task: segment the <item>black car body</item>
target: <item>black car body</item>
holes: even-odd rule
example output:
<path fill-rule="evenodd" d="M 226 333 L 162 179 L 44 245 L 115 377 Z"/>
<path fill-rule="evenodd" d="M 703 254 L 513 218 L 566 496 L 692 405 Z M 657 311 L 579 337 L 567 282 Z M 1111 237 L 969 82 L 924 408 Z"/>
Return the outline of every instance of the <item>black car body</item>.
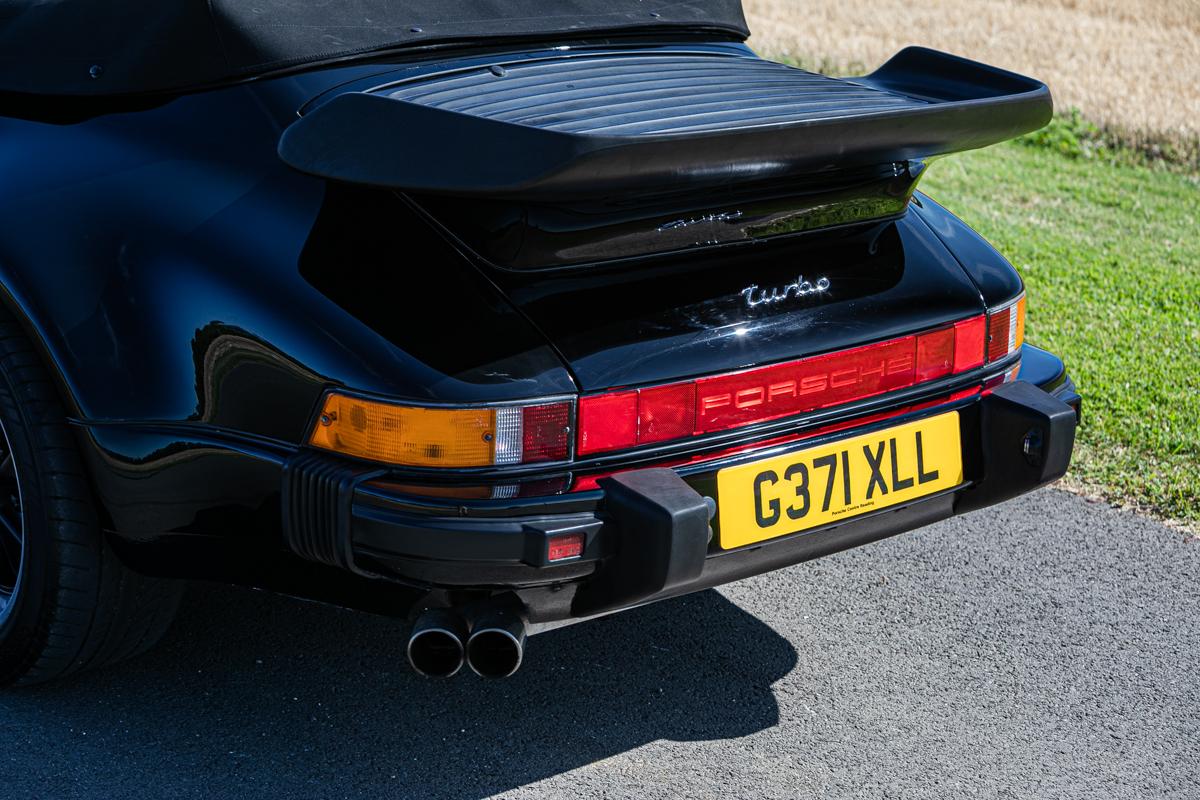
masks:
<path fill-rule="evenodd" d="M 203 61 L 203 42 L 153 70 L 145 48 L 112 67 L 88 57 L 9 74 L 0 127 L 0 279 L 8 312 L 21 326 L 64 406 L 105 547 L 136 575 L 235 582 L 417 620 L 414 661 L 431 675 L 457 671 L 470 638 L 477 672 L 506 675 L 518 666 L 523 634 L 780 568 L 995 503 L 1058 479 L 1068 466 L 1080 402 L 1059 358 L 1023 343 L 1024 289 L 1018 273 L 979 236 L 915 188 L 929 158 L 1010 138 L 1049 119 L 1049 93 L 1037 82 L 940 53 L 910 48 L 872 76 L 845 82 L 762 61 L 746 47 L 737 3 L 697 3 L 665 16 L 629 2 L 587 24 L 587 1 L 538 26 L 477 12 L 444 29 L 421 22 L 439 14 L 413 3 L 378 40 L 328 53 L 306 41 L 295 58 Z M 19 580 L 10 580 L 9 607 L 23 598 Z"/>

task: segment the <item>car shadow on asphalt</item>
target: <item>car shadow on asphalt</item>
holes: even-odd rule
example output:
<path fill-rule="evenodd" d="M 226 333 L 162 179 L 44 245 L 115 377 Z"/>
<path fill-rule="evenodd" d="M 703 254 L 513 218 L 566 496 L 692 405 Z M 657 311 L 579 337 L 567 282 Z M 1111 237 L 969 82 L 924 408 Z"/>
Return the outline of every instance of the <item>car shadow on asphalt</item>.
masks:
<path fill-rule="evenodd" d="M 155 787 L 155 795 L 235 796 L 258 790 L 277 797 L 403 796 L 473 798 L 495 794 L 619 754 L 654 740 L 709 740 L 744 736 L 776 724 L 780 715 L 771 687 L 798 663 L 790 642 L 713 590 L 533 637 L 521 672 L 506 681 L 485 681 L 467 673 L 442 682 L 413 675 L 404 659 L 405 629 L 393 620 L 237 589 L 195 584 L 171 633 L 157 650 L 134 661 L 58 684 L 0 695 L 3 716 L 16 719 L 27 743 L 42 750 L 45 773 L 29 780 L 50 793 L 121 795 L 125 786 Z"/>

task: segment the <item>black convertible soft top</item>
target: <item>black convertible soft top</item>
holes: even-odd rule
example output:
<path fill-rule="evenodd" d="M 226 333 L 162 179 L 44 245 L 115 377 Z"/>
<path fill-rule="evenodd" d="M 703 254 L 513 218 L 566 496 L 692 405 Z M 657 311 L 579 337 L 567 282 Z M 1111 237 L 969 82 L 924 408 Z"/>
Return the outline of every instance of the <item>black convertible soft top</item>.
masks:
<path fill-rule="evenodd" d="M 716 31 L 742 38 L 748 35 L 740 0 L 251 0 L 0 0 L 0 92 L 90 96 L 171 91 L 235 81 L 266 73 L 378 51 L 443 43 L 583 38 L 588 36 L 686 29 Z"/>

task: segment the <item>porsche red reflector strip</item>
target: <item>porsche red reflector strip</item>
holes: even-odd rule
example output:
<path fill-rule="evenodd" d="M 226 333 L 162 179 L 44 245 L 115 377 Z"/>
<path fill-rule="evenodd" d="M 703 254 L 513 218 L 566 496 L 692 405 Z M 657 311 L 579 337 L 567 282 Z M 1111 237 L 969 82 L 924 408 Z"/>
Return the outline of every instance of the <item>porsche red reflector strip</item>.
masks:
<path fill-rule="evenodd" d="M 955 324 L 955 358 L 953 370 L 955 374 L 973 369 L 983 365 L 987 330 L 986 316 L 981 315 Z"/>
<path fill-rule="evenodd" d="M 695 384 L 686 383 L 639 390 L 638 443 L 667 441 L 691 435 L 695 429 L 696 395 L 697 388 Z"/>
<path fill-rule="evenodd" d="M 751 443 L 725 448 L 718 451 L 692 455 L 656 463 L 655 467 L 673 467 L 692 466 L 719 460 L 734 455 L 773 447 L 783 444 L 801 441 L 890 419 L 918 411 L 930 409 L 978 396 L 981 392 L 981 387 L 972 387 L 941 398 L 832 424 L 802 433 L 790 433 Z M 599 489 L 599 481 L 616 473 L 602 472 L 575 477 L 570 489 L 572 493 Z"/>
<path fill-rule="evenodd" d="M 916 368 L 915 381 L 919 383 L 945 376 L 952 373 L 954 368 L 956 331 L 952 328 L 946 328 L 917 336 L 916 344 Z"/>
<path fill-rule="evenodd" d="M 579 420 L 578 453 L 583 454 L 626 448 L 636 445 L 638 440 L 638 391 L 627 391 L 581 398 L 579 404 Z"/>
<path fill-rule="evenodd" d="M 696 433 L 713 432 L 842 404 L 846 402 L 913 385 L 916 379 L 916 336 L 904 338 L 733 375 L 697 380 Z"/>
<path fill-rule="evenodd" d="M 976 368 L 984 363 L 987 319 L 982 315 L 943 328 L 841 351 L 739 372 L 635 390 L 625 390 L 580 398 L 578 448 L 579 455 L 623 449 L 740 427 L 839 405 L 915 385 Z"/>

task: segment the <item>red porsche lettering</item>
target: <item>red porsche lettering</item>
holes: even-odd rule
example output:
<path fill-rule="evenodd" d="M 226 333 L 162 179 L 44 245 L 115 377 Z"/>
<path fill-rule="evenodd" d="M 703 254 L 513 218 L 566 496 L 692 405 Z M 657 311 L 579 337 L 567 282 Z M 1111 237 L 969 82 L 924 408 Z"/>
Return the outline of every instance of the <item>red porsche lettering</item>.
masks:
<path fill-rule="evenodd" d="M 703 417 L 722 409 L 732 408 L 742 410 L 760 407 L 785 411 L 797 405 L 798 399 L 837 390 L 842 391 L 856 387 L 876 387 L 889 377 L 909 373 L 914 369 L 915 361 L 913 354 L 904 354 L 888 358 L 881 358 L 877 363 L 848 367 L 827 372 L 803 375 L 762 385 L 741 388 L 733 392 L 725 392 L 699 397 L 698 414 Z"/>

